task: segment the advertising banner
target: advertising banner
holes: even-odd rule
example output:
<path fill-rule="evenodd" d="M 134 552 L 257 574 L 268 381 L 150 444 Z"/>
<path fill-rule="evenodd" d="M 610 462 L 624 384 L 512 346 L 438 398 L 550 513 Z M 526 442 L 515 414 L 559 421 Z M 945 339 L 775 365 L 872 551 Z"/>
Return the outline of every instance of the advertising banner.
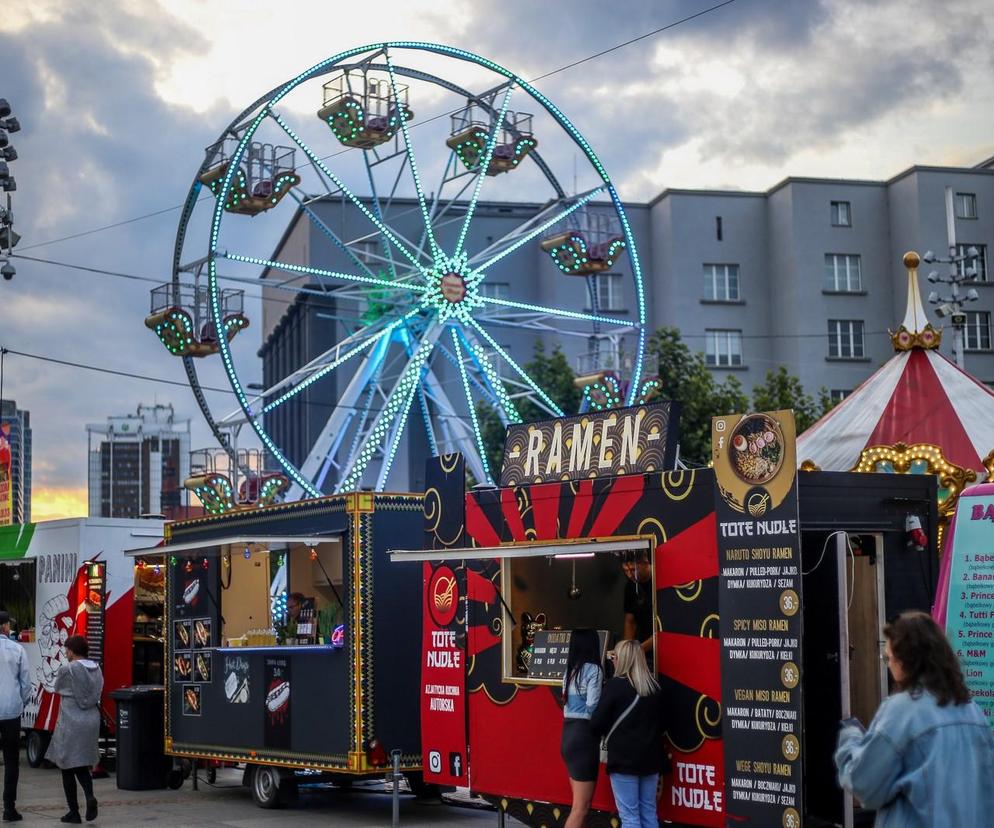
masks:
<path fill-rule="evenodd" d="M 264 661 L 265 715 L 264 743 L 266 748 L 284 750 L 291 749 L 291 689 L 290 660 L 283 656 L 267 656 Z"/>
<path fill-rule="evenodd" d="M 13 524 L 13 513 L 12 498 L 13 492 L 12 469 L 12 448 L 10 440 L 11 425 L 7 424 L 0 424 L 0 526 Z"/>
<path fill-rule="evenodd" d="M 994 623 L 990 609 L 994 600 L 994 493 L 971 495 L 967 492 L 959 498 L 952 547 L 946 552 L 951 555 L 946 632 L 960 661 L 971 694 L 994 728 Z"/>
<path fill-rule="evenodd" d="M 795 425 L 792 411 L 778 412 L 719 417 L 712 420 L 712 459 L 716 477 L 716 510 L 718 533 L 721 682 L 725 768 L 725 811 L 730 824 L 800 828 L 802 809 L 801 704 L 799 677 L 801 629 L 800 600 L 801 589 L 799 521 L 796 474 Z"/>
<path fill-rule="evenodd" d="M 439 784 L 463 786 L 468 785 L 468 770 L 466 766 L 467 729 L 466 724 L 466 655 L 464 630 L 465 618 L 465 570 L 461 567 L 455 570 L 445 563 L 433 568 L 428 561 L 423 566 L 424 585 L 421 714 L 422 751 L 424 766 L 423 774 L 426 782 Z"/>

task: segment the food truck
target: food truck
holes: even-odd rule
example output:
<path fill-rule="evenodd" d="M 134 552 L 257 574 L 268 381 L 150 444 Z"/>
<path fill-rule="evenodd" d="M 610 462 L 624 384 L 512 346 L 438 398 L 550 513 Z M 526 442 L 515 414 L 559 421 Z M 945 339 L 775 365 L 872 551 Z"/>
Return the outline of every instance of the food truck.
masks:
<path fill-rule="evenodd" d="M 70 635 L 83 635 L 88 639 L 91 657 L 100 663 L 105 677 L 101 711 L 106 733 L 114 732 L 115 706 L 108 693 L 136 682 L 161 681 L 163 653 L 161 633 L 164 575 L 155 572 L 158 559 L 150 555 L 147 568 L 138 569 L 124 551 L 139 545 L 151 546 L 162 541 L 162 520 L 150 519 L 77 518 L 0 527 L 0 606 L 12 615 L 12 629 L 25 648 L 34 690 L 21 718 L 26 733 L 27 759 L 32 768 L 40 766 L 58 715 L 61 697 L 54 693 L 54 677 L 66 659 L 64 644 Z"/>
<path fill-rule="evenodd" d="M 389 564 L 386 550 L 421 532 L 422 496 L 360 492 L 272 506 L 251 508 L 169 524 L 165 548 L 167 649 L 165 750 L 172 756 L 246 764 L 243 780 L 261 807 L 276 807 L 294 796 L 298 770 L 309 770 L 308 781 L 330 780 L 345 785 L 355 778 L 383 774 L 393 751 L 400 751 L 400 768 L 416 786 L 420 781 L 421 762 L 418 717 L 420 579 Z"/>
<path fill-rule="evenodd" d="M 425 781 L 465 786 L 529 826 L 562 825 L 569 813 L 570 786 L 559 751 L 562 716 L 562 677 L 572 628 L 599 629 L 609 648 L 624 632 L 626 563 L 647 554 L 652 576 L 637 588 L 651 590 L 654 637 L 652 660 L 670 711 L 663 745 L 671 768 L 663 775 L 658 816 L 675 824 L 785 826 L 852 823 L 855 805 L 835 784 L 832 758 L 839 719 L 853 714 L 867 723 L 889 690 L 882 656 L 884 619 L 906 609 L 930 606 L 936 580 L 936 481 L 932 476 L 797 472 L 792 413 L 780 412 L 715 418 L 711 468 L 670 471 L 672 427 L 665 407 L 649 405 L 508 427 L 500 486 L 467 490 L 459 455 L 438 456 L 427 466 L 423 548 L 392 550 L 395 566 L 422 572 L 421 723 Z M 588 825 L 617 825 L 610 785 L 601 773 Z M 908 517 L 919 520 L 928 543 L 909 545 Z"/>

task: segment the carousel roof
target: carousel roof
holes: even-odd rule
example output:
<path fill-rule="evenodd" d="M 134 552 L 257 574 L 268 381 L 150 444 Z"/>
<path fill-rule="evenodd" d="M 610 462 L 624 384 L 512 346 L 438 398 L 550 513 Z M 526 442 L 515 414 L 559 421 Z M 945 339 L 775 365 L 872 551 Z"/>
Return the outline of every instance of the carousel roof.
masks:
<path fill-rule="evenodd" d="M 937 351 L 942 335 L 927 322 L 917 284 L 918 254 L 908 253 L 904 259 L 909 278 L 908 307 L 904 322 L 892 336 L 896 354 L 857 389 L 798 438 L 796 455 L 800 461 L 810 460 L 823 470 L 850 470 L 859 462 L 861 452 L 868 446 L 923 443 L 939 446 L 947 460 L 959 466 L 985 472 L 982 461 L 994 448 L 994 393 Z"/>

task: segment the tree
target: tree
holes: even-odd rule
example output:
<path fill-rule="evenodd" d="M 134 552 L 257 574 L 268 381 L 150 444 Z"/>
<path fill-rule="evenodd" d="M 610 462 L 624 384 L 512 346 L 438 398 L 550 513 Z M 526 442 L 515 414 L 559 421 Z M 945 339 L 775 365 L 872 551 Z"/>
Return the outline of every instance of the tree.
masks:
<path fill-rule="evenodd" d="M 577 413 L 583 393 L 574 384 L 575 375 L 559 345 L 555 346 L 550 354 L 546 354 L 544 343 L 540 339 L 536 344 L 533 357 L 523 368 L 535 382 L 560 408 L 567 415 Z M 476 410 L 491 476 L 498 477 L 503 457 L 505 429 L 494 407 L 478 401 Z M 553 415 L 530 399 L 518 399 L 515 405 L 524 423 L 548 418 Z"/>
<path fill-rule="evenodd" d="M 753 409 L 757 411 L 772 411 L 793 408 L 798 435 L 806 430 L 834 405 L 826 389 L 821 388 L 817 402 L 809 395 L 805 393 L 799 378 L 790 374 L 782 364 L 776 371 L 772 370 L 767 372 L 764 382 L 753 389 Z"/>
<path fill-rule="evenodd" d="M 679 402 L 681 406 L 679 425 L 681 458 L 690 465 L 705 465 L 710 455 L 711 421 L 712 416 L 742 412 L 748 408 L 748 400 L 738 379 L 732 376 L 719 383 L 707 365 L 702 354 L 691 351 L 681 338 L 679 330 L 673 327 L 664 327 L 657 330 L 650 338 L 648 349 L 658 360 L 658 372 L 661 382 L 661 397 Z"/>

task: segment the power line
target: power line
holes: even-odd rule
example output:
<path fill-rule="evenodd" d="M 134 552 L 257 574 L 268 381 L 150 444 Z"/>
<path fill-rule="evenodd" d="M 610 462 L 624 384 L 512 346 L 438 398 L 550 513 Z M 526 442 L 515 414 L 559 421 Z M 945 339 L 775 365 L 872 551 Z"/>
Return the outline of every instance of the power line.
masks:
<path fill-rule="evenodd" d="M 730 5 L 737 0 L 724 0 L 724 1 L 690 15 L 591 55 L 564 65 L 548 72 L 530 79 L 528 83 L 534 83 L 560 73 L 661 33 Z M 57 238 L 22 246 L 22 251 L 50 245 L 87 236 L 172 212 L 181 208 L 183 204 L 173 206 L 87 230 Z M 461 107 L 419 121 L 410 128 L 428 124 L 459 112 Z M 319 158 L 325 160 L 353 150 L 353 147 L 349 147 Z M 205 196 L 196 202 L 207 200 L 212 196 Z"/>

